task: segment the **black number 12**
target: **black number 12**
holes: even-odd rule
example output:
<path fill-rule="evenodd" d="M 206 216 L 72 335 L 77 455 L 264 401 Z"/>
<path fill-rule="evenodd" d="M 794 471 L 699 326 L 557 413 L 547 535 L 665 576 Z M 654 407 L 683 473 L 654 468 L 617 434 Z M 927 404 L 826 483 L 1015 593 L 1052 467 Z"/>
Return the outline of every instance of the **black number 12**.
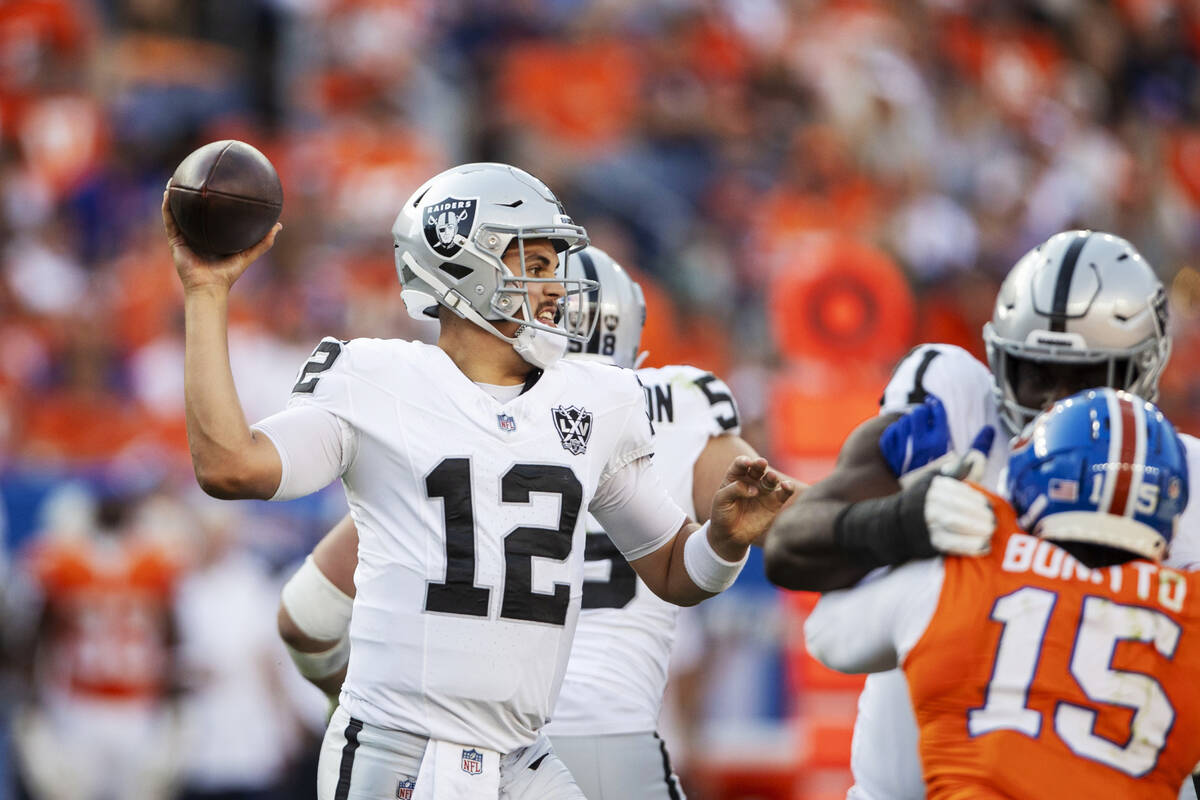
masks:
<path fill-rule="evenodd" d="M 527 504 L 534 492 L 558 494 L 561 499 L 558 529 L 519 525 L 506 535 L 504 542 L 506 576 L 500 617 L 561 625 L 565 622 L 569 602 L 570 586 L 556 582 L 553 594 L 535 593 L 532 587 L 532 558 L 538 557 L 564 561 L 571 554 L 573 534 L 582 502 L 582 488 L 572 469 L 563 465 L 515 464 L 501 478 L 501 502 Z M 475 585 L 475 543 L 470 460 L 466 458 L 447 458 L 426 476 L 426 490 L 429 498 L 442 498 L 447 562 L 445 582 L 427 584 L 425 611 L 487 617 L 491 588 Z"/>

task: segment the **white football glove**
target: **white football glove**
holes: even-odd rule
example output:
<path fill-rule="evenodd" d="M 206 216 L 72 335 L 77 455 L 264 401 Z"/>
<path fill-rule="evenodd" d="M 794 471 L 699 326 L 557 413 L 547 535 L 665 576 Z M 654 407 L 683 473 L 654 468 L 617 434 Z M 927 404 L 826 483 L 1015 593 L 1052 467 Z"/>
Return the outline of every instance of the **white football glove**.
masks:
<path fill-rule="evenodd" d="M 958 555 L 978 556 L 989 553 L 995 522 L 995 516 L 987 496 L 963 481 L 942 475 L 933 478 L 925 497 L 924 514 L 931 544 L 939 552 Z"/>

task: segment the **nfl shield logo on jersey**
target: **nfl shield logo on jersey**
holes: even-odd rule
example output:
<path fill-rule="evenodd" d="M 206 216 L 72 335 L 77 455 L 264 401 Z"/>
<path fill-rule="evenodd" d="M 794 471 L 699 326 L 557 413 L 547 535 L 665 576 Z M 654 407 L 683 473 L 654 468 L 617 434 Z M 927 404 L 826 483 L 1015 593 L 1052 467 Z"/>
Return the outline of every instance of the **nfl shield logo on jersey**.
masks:
<path fill-rule="evenodd" d="M 566 407 L 559 406 L 553 409 L 552 413 L 554 422 L 564 448 L 574 455 L 580 455 L 584 453 L 590 436 L 592 424 L 592 413 L 574 406 Z"/>
<path fill-rule="evenodd" d="M 403 778 L 399 783 L 396 792 L 396 796 L 397 800 L 412 800 L 415 788 L 415 781 L 411 778 Z"/>
<path fill-rule="evenodd" d="M 503 413 L 497 415 L 498 424 L 500 429 L 506 432 L 511 433 L 516 431 L 516 423 L 514 417 Z"/>
<path fill-rule="evenodd" d="M 464 749 L 462 752 L 462 763 L 461 767 L 463 771 L 469 774 L 481 774 L 483 770 L 483 753 L 474 749 Z"/>
<path fill-rule="evenodd" d="M 446 258 L 454 256 L 462 248 L 454 239 L 459 235 L 466 237 L 471 231 L 475 215 L 477 200 L 473 198 L 464 200 L 451 197 L 426 206 L 423 213 L 423 227 L 426 241 L 434 252 Z"/>

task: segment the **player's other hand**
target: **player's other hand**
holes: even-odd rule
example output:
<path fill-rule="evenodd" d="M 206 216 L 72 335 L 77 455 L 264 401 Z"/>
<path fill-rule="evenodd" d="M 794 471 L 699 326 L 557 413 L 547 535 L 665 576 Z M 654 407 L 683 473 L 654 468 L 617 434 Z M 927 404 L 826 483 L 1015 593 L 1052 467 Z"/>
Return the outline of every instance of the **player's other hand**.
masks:
<path fill-rule="evenodd" d="M 985 555 L 989 552 L 995 524 L 995 516 L 988 497 L 970 484 L 946 475 L 935 475 L 930 479 L 924 498 L 924 515 L 931 546 L 940 553 L 973 556 Z"/>
<path fill-rule="evenodd" d="M 943 404 L 936 395 L 928 394 L 923 403 L 915 406 L 888 426 L 881 435 L 879 442 L 880 451 L 893 474 L 899 478 L 922 468 L 941 457 L 952 449 L 952 445 L 946 412 Z"/>
<path fill-rule="evenodd" d="M 710 527 L 713 535 L 710 540 L 719 555 L 732 561 L 741 560 L 747 546 L 758 540 L 767 531 L 778 512 L 795 492 L 795 484 L 770 468 L 766 459 L 738 456 L 731 464 L 725 476 L 724 485 L 713 497 L 710 519 Z"/>
<path fill-rule="evenodd" d="M 247 268 L 252 263 L 273 246 L 276 237 L 283 225 L 277 222 L 263 239 L 249 249 L 224 257 L 206 258 L 198 254 L 190 247 L 178 226 L 169 207 L 168 193 L 164 190 L 161 210 L 164 227 L 176 269 L 184 288 L 185 292 L 210 287 L 228 290 Z"/>

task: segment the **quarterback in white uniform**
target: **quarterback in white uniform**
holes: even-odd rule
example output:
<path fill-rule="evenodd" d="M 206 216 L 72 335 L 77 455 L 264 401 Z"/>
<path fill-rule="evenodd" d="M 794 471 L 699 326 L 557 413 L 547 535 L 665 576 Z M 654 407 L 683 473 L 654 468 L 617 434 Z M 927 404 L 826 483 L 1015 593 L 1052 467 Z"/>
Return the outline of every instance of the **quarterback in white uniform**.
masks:
<path fill-rule="evenodd" d="M 1171 346 L 1166 329 L 1165 291 L 1151 268 L 1125 239 L 1098 232 L 1062 232 L 1028 253 L 1015 265 L 1000 289 L 992 322 L 984 330 L 991 370 L 960 348 L 943 344 L 921 345 L 901 360 L 883 394 L 880 416 L 861 425 L 845 443 L 835 472 L 809 489 L 771 528 L 765 548 L 769 579 L 786 588 L 825 591 L 850 586 L 871 570 L 942 552 L 969 553 L 977 546 L 969 531 L 955 529 L 953 502 L 932 473 L 899 493 L 901 476 L 946 453 L 966 454 L 979 431 L 988 425 L 1013 436 L 1041 409 L 1082 389 L 1111 385 L 1153 400 Z M 903 673 L 895 670 L 869 676 L 859 702 L 851 753 L 855 784 L 849 798 L 913 800 L 924 796 L 916 726 Z M 1185 511 L 1165 564 L 1185 568 L 1200 564 L 1200 504 Z M 1009 451 L 1002 443 L 989 449 L 982 484 L 997 492 Z M 1200 468 L 1200 442 L 1182 435 L 1193 474 Z M 940 404 L 926 404 L 927 397 L 936 397 Z"/>
<path fill-rule="evenodd" d="M 697 526 L 669 499 L 653 468 L 650 426 L 635 376 L 603 365 L 559 360 L 570 338 L 585 340 L 588 332 L 561 313 L 567 298 L 595 287 L 588 281 L 563 280 L 558 254 L 586 245 L 586 233 L 567 218 L 553 193 L 532 175 L 506 165 L 472 163 L 433 177 L 406 202 L 393 228 L 396 260 L 409 313 L 437 315 L 442 325 L 437 346 L 394 340 L 322 341 L 301 372 L 287 409 L 251 427 L 245 423 L 229 371 L 225 324 L 229 289 L 248 265 L 272 245 L 278 227 L 250 250 L 212 262 L 196 255 L 181 237 L 164 198 L 163 219 L 185 293 L 187 430 L 197 479 L 207 492 L 224 498 L 291 499 L 341 478 L 360 539 L 347 677 L 323 747 L 317 787 L 321 800 L 357 798 L 580 798 L 579 791 L 538 732 L 553 708 L 578 612 L 587 510 L 620 534 L 613 539 L 647 585 L 674 603 L 694 604 L 732 584 L 751 542 L 760 537 L 792 489 L 760 459 L 736 459 L 705 526 Z"/>
<path fill-rule="evenodd" d="M 651 593 L 595 518 L 589 515 L 585 551 L 582 606 L 561 692 L 550 723 L 543 730 L 589 800 L 648 800 L 684 797 L 656 731 L 679 608 Z M 647 411 L 654 427 L 655 458 L 669 494 L 690 516 L 703 521 L 728 463 L 739 455 L 757 455 L 739 435 L 737 406 L 727 386 L 712 374 L 689 366 L 639 369 Z M 335 607 L 338 626 L 320 631 L 324 640 L 340 640 L 350 619 L 357 540 L 352 521 L 342 521 L 319 542 L 311 562 L 287 583 L 280 606 L 280 632 L 304 672 L 322 689 L 335 692 L 347 651 L 333 647 L 315 676 L 308 658 L 295 650 L 305 639 L 304 629 L 320 628 Z M 598 282 L 600 288 L 584 295 L 581 312 L 601 320 L 589 340 L 572 344 L 566 357 L 631 367 L 636 363 L 646 309 L 640 288 L 605 252 L 590 246 L 569 256 L 567 272 Z"/>

